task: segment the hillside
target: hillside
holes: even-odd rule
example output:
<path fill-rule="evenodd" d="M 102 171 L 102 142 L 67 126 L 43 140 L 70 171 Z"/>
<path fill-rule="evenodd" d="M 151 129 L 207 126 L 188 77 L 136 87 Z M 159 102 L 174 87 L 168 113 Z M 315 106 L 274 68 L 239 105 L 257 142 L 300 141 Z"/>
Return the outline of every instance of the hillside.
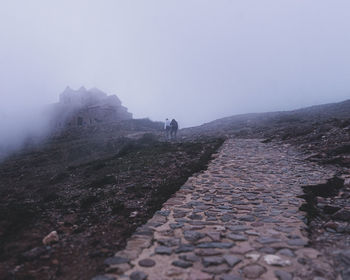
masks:
<path fill-rule="evenodd" d="M 275 141 L 274 145 L 293 146 L 308 160 L 335 165 L 343 174 L 350 165 L 350 99 L 344 102 L 311 107 L 292 111 L 241 115 L 224 118 L 197 127 L 180 130 L 177 141 L 164 142 L 163 124 L 145 119 L 133 119 L 86 126 L 67 127 L 57 131 L 39 145 L 28 142 L 25 146 L 0 164 L 0 279 L 69 279 L 88 279 L 105 269 L 104 260 L 125 246 L 128 237 L 151 217 L 171 195 L 175 193 L 190 176 L 205 169 L 211 158 L 227 137 L 244 138 L 260 138 L 264 143 Z M 348 207 L 347 197 L 350 193 L 348 189 L 334 191 L 332 183 L 321 187 L 330 190 L 320 207 L 317 203 L 317 190 L 306 191 L 307 211 L 313 215 L 310 225 L 310 234 L 315 241 L 324 233 L 331 234 L 323 228 L 324 222 L 330 220 L 330 213 L 322 209 L 333 209 L 335 204 Z M 43 238 L 52 231 L 57 231 L 60 241 L 45 246 L 42 242 Z M 334 229 L 336 236 L 345 237 Z M 332 244 L 341 244 L 342 239 Z M 337 221 L 332 224 L 336 229 Z M 344 196 L 338 197 L 338 191 Z"/>
<path fill-rule="evenodd" d="M 171 143 L 161 141 L 162 123 L 151 121 L 147 119 L 135 119 L 90 126 L 68 128 L 57 132 L 41 144 L 28 144 L 0 164 L 0 279 L 85 279 L 89 279 L 99 271 L 104 269 L 104 258 L 112 256 L 114 251 L 125 246 L 126 239 L 156 211 L 186 180 L 192 174 L 204 169 L 211 156 L 222 143 L 220 139 L 212 139 Z M 59 242 L 44 245 L 42 239 L 52 231 L 56 231 L 59 237 Z"/>
<path fill-rule="evenodd" d="M 191 137 L 198 137 L 218 135 L 228 137 L 261 138 L 270 141 L 274 140 L 289 143 L 299 147 L 302 151 L 311 153 L 313 158 L 322 162 L 336 163 L 346 166 L 350 166 L 350 99 L 343 102 L 321 105 L 304 108 L 298 110 L 239 115 L 219 119 L 202 125 L 197 127 L 188 128 L 183 131 L 184 135 Z"/>
<path fill-rule="evenodd" d="M 279 127 L 281 128 L 284 124 L 290 125 L 294 124 L 309 123 L 307 122 L 317 124 L 317 122 L 321 122 L 338 119 L 348 121 L 350 118 L 350 99 L 342 102 L 315 106 L 289 111 L 282 111 L 262 113 L 256 113 L 236 115 L 223 118 L 195 127 L 185 129 L 186 132 L 194 134 L 205 134 L 220 133 L 229 135 L 234 133 L 237 134 L 245 132 L 248 133 L 256 133 L 263 129 L 273 129 Z"/>

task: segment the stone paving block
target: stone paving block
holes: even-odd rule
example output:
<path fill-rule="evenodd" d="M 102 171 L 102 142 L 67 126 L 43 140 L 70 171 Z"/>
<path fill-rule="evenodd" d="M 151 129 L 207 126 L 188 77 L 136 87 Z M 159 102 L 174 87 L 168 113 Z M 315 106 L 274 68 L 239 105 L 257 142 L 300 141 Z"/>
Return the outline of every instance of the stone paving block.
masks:
<path fill-rule="evenodd" d="M 192 266 L 193 264 L 191 262 L 180 260 L 175 260 L 177 261 L 173 261 L 172 264 L 172 265 L 183 268 L 187 268 Z"/>
<path fill-rule="evenodd" d="M 195 247 L 192 245 L 186 244 L 182 244 L 184 245 L 180 245 L 177 249 L 176 247 L 175 252 L 177 254 L 182 253 L 191 252 L 193 251 Z"/>
<path fill-rule="evenodd" d="M 251 279 L 256 279 L 260 277 L 266 270 L 266 268 L 262 266 L 255 264 L 251 264 L 253 265 L 249 265 L 243 268 L 243 274 L 246 278 Z"/>
<path fill-rule="evenodd" d="M 242 261 L 242 259 L 234 255 L 224 255 L 223 257 L 226 262 L 230 267 L 234 267 L 234 266 Z"/>
<path fill-rule="evenodd" d="M 216 265 L 214 266 L 222 264 L 224 262 L 224 258 L 220 256 L 213 256 L 211 257 L 204 257 L 202 260 L 202 264 L 206 267 L 214 265 Z"/>
<path fill-rule="evenodd" d="M 274 272 L 275 276 L 279 279 L 277 280 L 292 280 L 293 278 L 292 274 L 282 270 L 277 270 Z"/>
<path fill-rule="evenodd" d="M 231 234 L 227 234 L 226 237 L 234 241 L 245 241 L 249 239 L 245 236 L 240 234 L 235 234 L 229 233 Z"/>
<path fill-rule="evenodd" d="M 219 278 L 221 280 L 243 280 L 239 275 L 227 274 L 228 275 L 224 275 Z"/>
<path fill-rule="evenodd" d="M 139 271 L 133 271 L 135 272 L 131 273 L 130 278 L 130 280 L 146 280 L 147 278 L 147 274 L 143 273 L 145 272 Z"/>
<path fill-rule="evenodd" d="M 298 152 L 286 146 L 275 143 L 262 144 L 258 139 L 228 139 L 219 150 L 204 172 L 193 175 L 163 206 L 146 224 L 138 228 L 135 234 L 129 239 L 125 250 L 119 252 L 107 261 L 106 265 L 116 279 L 127 279 L 170 280 L 175 279 L 194 280 L 219 280 L 259 279 L 263 280 L 278 279 L 282 280 L 311 279 L 316 275 L 313 270 L 321 269 L 329 271 L 335 268 L 315 249 L 305 247 L 308 243 L 306 236 L 305 214 L 298 209 L 304 200 L 298 196 L 303 194 L 301 186 L 319 184 L 334 176 L 335 172 L 328 167 L 305 161 Z M 113 266 L 128 266 L 127 270 L 118 268 Z"/>
<path fill-rule="evenodd" d="M 155 266 L 156 262 L 154 260 L 150 259 L 143 259 L 139 261 L 139 265 L 143 267 L 150 267 Z"/>
<path fill-rule="evenodd" d="M 266 255 L 265 257 L 264 255 L 264 260 L 267 264 L 275 266 L 280 266 L 282 267 L 291 265 L 291 262 L 287 259 L 285 259 L 276 255 Z"/>
<path fill-rule="evenodd" d="M 208 273 L 208 274 L 219 275 L 227 273 L 232 269 L 226 264 L 222 264 L 220 265 L 213 266 L 207 267 L 202 269 L 202 271 Z"/>
<path fill-rule="evenodd" d="M 155 252 L 156 254 L 165 255 L 171 255 L 173 251 L 174 250 L 170 248 L 165 246 L 159 246 L 155 248 Z"/>

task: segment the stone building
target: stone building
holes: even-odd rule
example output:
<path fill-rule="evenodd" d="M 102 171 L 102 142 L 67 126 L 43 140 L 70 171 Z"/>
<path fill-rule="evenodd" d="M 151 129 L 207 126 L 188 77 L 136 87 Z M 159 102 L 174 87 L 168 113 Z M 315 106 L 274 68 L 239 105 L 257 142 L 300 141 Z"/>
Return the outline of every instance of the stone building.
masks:
<path fill-rule="evenodd" d="M 84 86 L 77 90 L 75 90 L 68 87 L 59 95 L 59 102 L 52 105 L 53 107 L 51 111 L 53 115 L 52 119 L 55 127 L 66 127 L 86 126 L 123 120 L 132 119 L 132 114 L 128 112 L 127 108 L 123 106 L 119 98 L 115 95 L 109 95 L 96 88 L 94 88 L 87 90 Z"/>

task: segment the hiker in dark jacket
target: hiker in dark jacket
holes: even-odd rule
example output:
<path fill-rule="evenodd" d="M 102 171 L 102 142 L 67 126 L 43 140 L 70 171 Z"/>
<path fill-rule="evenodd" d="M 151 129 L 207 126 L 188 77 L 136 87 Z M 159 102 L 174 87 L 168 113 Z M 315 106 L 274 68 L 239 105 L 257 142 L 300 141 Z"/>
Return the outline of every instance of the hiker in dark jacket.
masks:
<path fill-rule="evenodd" d="M 170 123 L 171 130 L 170 133 L 171 139 L 176 139 L 177 135 L 178 128 L 178 124 L 176 120 L 175 119 L 171 119 L 173 120 Z"/>

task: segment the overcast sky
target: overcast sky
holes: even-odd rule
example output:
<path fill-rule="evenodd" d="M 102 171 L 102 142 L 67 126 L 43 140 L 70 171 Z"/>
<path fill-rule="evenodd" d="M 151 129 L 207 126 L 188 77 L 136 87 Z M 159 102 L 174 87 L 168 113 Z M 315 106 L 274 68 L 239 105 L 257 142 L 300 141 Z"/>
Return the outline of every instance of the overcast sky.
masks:
<path fill-rule="evenodd" d="M 0 17 L 0 117 L 13 114 L 19 110 L 32 112 L 35 105 L 56 102 L 59 94 L 68 85 L 76 89 L 83 85 L 88 88 L 97 87 L 106 92 L 116 94 L 136 117 L 149 117 L 154 120 L 162 120 L 166 117 L 178 119 L 181 127 L 196 125 L 221 117 L 242 113 L 293 109 L 309 105 L 339 101 L 350 98 L 350 0 L 340 0 L 167 0 L 1 0 Z"/>

